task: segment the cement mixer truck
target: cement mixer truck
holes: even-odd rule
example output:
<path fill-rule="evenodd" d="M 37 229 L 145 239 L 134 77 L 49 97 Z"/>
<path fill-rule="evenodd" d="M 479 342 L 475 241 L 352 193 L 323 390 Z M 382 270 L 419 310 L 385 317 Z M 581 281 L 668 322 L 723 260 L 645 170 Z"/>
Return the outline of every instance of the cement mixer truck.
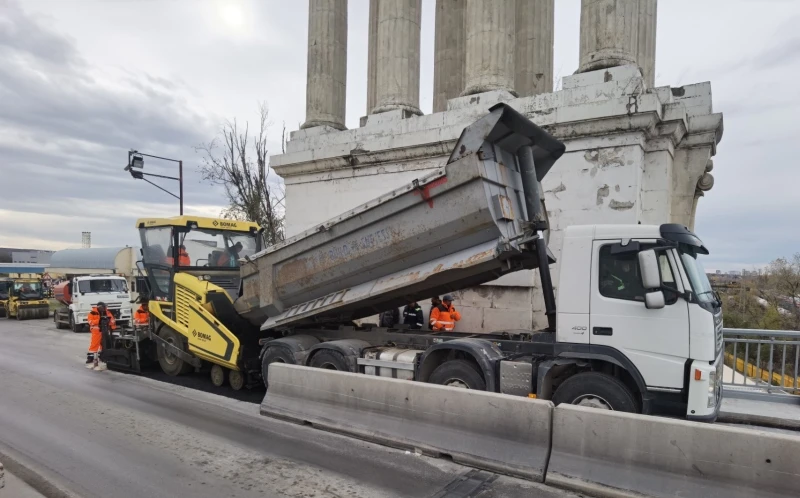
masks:
<path fill-rule="evenodd" d="M 117 323 L 122 327 L 130 324 L 132 315 L 131 297 L 124 277 L 113 275 L 88 275 L 72 277 L 54 287 L 53 296 L 62 306 L 54 311 L 53 318 L 56 328 L 61 329 L 67 328 L 75 332 L 88 331 L 88 314 L 98 302 L 104 302 L 109 310 L 114 316 Z"/>
<path fill-rule="evenodd" d="M 150 289 L 151 327 L 142 333 L 120 332 L 103 352 L 121 368 L 136 368 L 145 357 L 154 355 L 167 375 L 206 370 L 217 386 L 227 382 L 235 389 L 269 383 L 269 364 L 277 362 L 405 379 L 631 412 L 674 414 L 697 420 L 715 420 L 721 400 L 722 326 L 720 305 L 697 258 L 709 252 L 697 236 L 680 224 L 568 226 L 564 235 L 556 297 L 549 266 L 555 260 L 547 246 L 549 226 L 541 182 L 566 147 L 509 106 L 499 103 L 484 117 L 464 129 L 445 165 L 432 173 L 271 247 L 262 248 L 259 227 L 251 223 L 188 216 L 137 220 Z M 537 269 L 549 325 L 542 331 L 446 332 L 356 325 L 358 320 L 406 303 L 492 281 L 506 274 L 527 269 Z"/>

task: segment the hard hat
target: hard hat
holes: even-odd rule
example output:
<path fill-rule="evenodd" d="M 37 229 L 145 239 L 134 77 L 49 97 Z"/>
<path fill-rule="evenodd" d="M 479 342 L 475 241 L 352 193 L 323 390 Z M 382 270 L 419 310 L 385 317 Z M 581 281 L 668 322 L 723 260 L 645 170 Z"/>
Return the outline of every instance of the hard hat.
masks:
<path fill-rule="evenodd" d="M 447 294 L 443 296 L 442 301 L 448 301 L 452 302 L 453 301 L 453 297 L 451 295 Z"/>

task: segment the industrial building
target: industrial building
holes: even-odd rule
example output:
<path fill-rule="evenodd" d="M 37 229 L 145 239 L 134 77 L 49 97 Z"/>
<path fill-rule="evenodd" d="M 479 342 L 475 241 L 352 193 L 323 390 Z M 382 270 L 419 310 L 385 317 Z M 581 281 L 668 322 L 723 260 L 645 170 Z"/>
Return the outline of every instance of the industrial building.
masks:
<path fill-rule="evenodd" d="M 52 256 L 50 266 L 47 270 L 51 278 L 98 274 L 112 274 L 125 277 L 133 298 L 137 295 L 140 282 L 136 281 L 139 274 L 136 264 L 140 253 L 138 247 L 124 247 L 67 249 L 55 252 Z"/>
<path fill-rule="evenodd" d="M 51 257 L 54 251 L 40 250 L 23 250 L 19 251 L 11 251 L 11 263 L 28 264 L 49 265 Z"/>

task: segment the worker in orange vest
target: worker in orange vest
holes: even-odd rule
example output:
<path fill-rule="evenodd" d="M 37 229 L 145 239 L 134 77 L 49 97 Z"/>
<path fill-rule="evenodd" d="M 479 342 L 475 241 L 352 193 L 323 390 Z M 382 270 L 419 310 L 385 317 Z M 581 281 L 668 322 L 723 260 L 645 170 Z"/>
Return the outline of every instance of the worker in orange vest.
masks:
<path fill-rule="evenodd" d="M 99 361 L 98 355 L 102 348 L 102 341 L 101 322 L 104 318 L 108 320 L 108 324 L 109 330 L 117 329 L 114 317 L 103 302 L 98 302 L 96 306 L 89 312 L 87 319 L 90 327 L 91 337 L 86 362 L 86 368 L 91 368 L 99 371 L 106 370 L 106 364 Z"/>
<path fill-rule="evenodd" d="M 238 263 L 238 258 L 243 248 L 243 244 L 240 242 L 238 242 L 228 250 L 222 253 L 219 258 L 217 262 L 216 266 L 225 267 L 236 267 Z"/>
<path fill-rule="evenodd" d="M 186 250 L 185 246 L 182 243 L 179 247 L 179 253 L 178 258 L 179 256 L 178 266 L 191 266 L 191 260 Z M 169 265 L 173 265 L 174 259 L 172 256 L 167 257 L 167 262 Z"/>
<path fill-rule="evenodd" d="M 142 301 L 139 307 L 134 314 L 134 325 L 137 327 L 148 327 L 150 319 L 148 305 L 148 301 Z"/>
<path fill-rule="evenodd" d="M 431 311 L 430 318 L 430 325 L 432 330 L 437 331 L 453 331 L 455 327 L 455 322 L 460 321 L 461 317 L 460 313 L 452 306 L 452 295 L 446 295 L 442 298 L 442 302 L 434 307 Z"/>

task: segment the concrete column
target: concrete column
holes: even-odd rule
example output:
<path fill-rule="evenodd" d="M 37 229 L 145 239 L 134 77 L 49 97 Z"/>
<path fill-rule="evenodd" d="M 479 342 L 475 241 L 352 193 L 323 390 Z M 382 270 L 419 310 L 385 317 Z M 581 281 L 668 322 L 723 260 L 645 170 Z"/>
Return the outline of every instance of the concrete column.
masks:
<path fill-rule="evenodd" d="M 467 0 L 465 19 L 466 38 L 465 77 L 465 88 L 461 95 L 469 95 L 494 90 L 504 90 L 514 93 L 515 75 L 515 45 L 516 41 L 515 16 L 515 0 Z"/>
<path fill-rule="evenodd" d="M 554 0 L 516 0 L 516 40 L 515 89 L 520 97 L 536 95 L 542 93 L 552 92 L 553 86 L 554 21 Z"/>
<path fill-rule="evenodd" d="M 658 0 L 641 0 L 639 10 L 639 26 L 637 61 L 642 70 L 645 82 L 649 88 L 655 87 L 656 40 L 657 28 L 657 6 Z"/>
<path fill-rule="evenodd" d="M 378 20 L 378 4 L 379 0 L 370 0 L 369 4 L 368 35 L 368 70 L 367 93 L 367 108 L 366 113 L 369 115 L 376 104 L 376 87 L 377 65 L 377 42 Z"/>
<path fill-rule="evenodd" d="M 639 21 L 639 8 L 640 0 L 582 0 L 581 7 L 580 36 L 580 65 L 577 72 L 584 72 L 629 64 L 635 64 L 638 53 Z"/>
<path fill-rule="evenodd" d="M 300 128 L 308 128 L 325 125 L 340 129 L 345 129 L 347 41 L 347 0 L 309 0 L 308 58 L 307 65 L 306 121 Z"/>
<path fill-rule="evenodd" d="M 464 26 L 465 0 L 437 0 L 435 14 L 434 80 L 433 103 L 433 112 L 441 112 L 446 110 L 448 100 L 458 97 L 464 89 L 465 57 L 465 35 Z"/>
<path fill-rule="evenodd" d="M 378 2 L 376 98 L 376 106 L 371 113 L 377 113 L 395 110 L 403 110 L 416 114 L 422 114 L 419 108 L 420 47 L 421 0 L 383 0 Z"/>

